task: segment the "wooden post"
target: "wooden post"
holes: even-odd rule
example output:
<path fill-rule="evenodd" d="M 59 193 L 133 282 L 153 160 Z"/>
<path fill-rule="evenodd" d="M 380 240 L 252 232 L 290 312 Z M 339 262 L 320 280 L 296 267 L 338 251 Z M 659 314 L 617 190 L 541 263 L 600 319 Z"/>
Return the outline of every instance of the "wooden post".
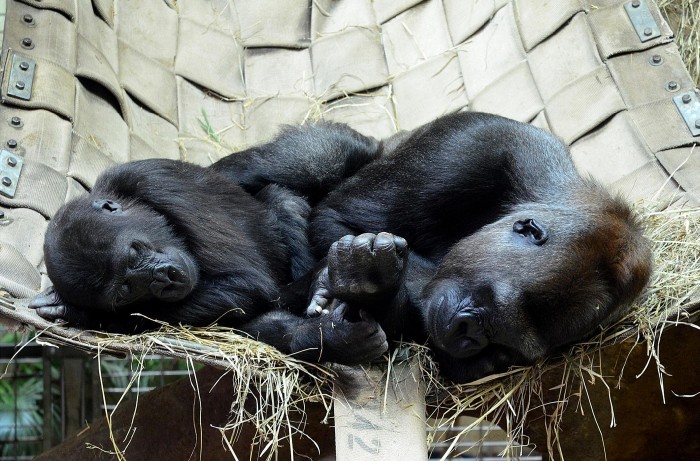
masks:
<path fill-rule="evenodd" d="M 340 380 L 351 383 L 334 387 L 334 415 L 336 442 L 336 461 L 406 460 L 419 461 L 428 459 L 425 408 L 425 390 L 420 371 L 415 361 L 393 365 L 388 383 L 385 367 L 373 367 L 368 369 L 343 367 L 341 372 L 349 378 Z"/>

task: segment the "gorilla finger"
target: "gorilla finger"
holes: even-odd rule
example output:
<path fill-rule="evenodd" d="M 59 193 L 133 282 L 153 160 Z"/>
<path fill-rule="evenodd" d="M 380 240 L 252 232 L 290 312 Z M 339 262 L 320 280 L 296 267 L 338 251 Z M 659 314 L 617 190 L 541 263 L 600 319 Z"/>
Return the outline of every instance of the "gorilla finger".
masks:
<path fill-rule="evenodd" d="M 41 317 L 47 320 L 55 320 L 62 319 L 66 314 L 66 308 L 63 304 L 58 306 L 45 306 L 36 308 L 36 313 Z"/>
<path fill-rule="evenodd" d="M 331 295 L 329 291 L 324 289 L 320 289 L 312 296 L 311 304 L 324 308 L 327 307 L 330 302 Z"/>
<path fill-rule="evenodd" d="M 371 329 L 371 333 L 367 336 L 368 340 L 382 342 L 387 340 L 386 335 L 384 331 L 379 324 L 375 322 L 370 322 L 367 327 Z"/>
<path fill-rule="evenodd" d="M 377 234 L 374 243 L 374 251 L 391 251 L 395 249 L 394 235 L 386 232 L 381 232 Z"/>
<path fill-rule="evenodd" d="M 347 303 L 341 302 L 334 308 L 333 313 L 336 318 L 344 320 L 345 316 L 348 312 L 349 311 L 349 307 Z"/>
<path fill-rule="evenodd" d="M 394 244 L 396 248 L 397 253 L 402 256 L 407 252 L 408 248 L 408 244 L 406 240 L 402 237 L 394 235 Z"/>
<path fill-rule="evenodd" d="M 388 342 L 385 340 L 372 344 L 369 346 L 364 354 L 362 354 L 364 357 L 362 361 L 371 361 L 380 357 L 388 351 Z"/>
<path fill-rule="evenodd" d="M 315 317 L 321 314 L 324 309 L 328 307 L 330 301 L 329 298 L 324 295 L 325 290 L 322 292 L 317 292 L 313 297 L 311 301 L 306 309 L 306 315 L 310 317 Z"/>
<path fill-rule="evenodd" d="M 353 235 L 346 235 L 331 245 L 328 255 L 329 270 L 333 265 L 344 264 L 350 256 L 352 249 L 354 237 Z"/>
<path fill-rule="evenodd" d="M 62 304 L 63 302 L 61 298 L 58 294 L 53 287 L 50 287 L 43 292 L 37 295 L 29 302 L 28 307 L 34 309 L 40 308 L 46 306 L 57 306 Z"/>
<path fill-rule="evenodd" d="M 358 250 L 364 251 L 368 249 L 371 250 L 376 237 L 376 235 L 372 233 L 363 233 L 353 239 L 352 245 L 354 250 Z"/>
<path fill-rule="evenodd" d="M 346 235 L 344 236 L 334 243 L 334 246 L 339 250 L 344 250 L 349 249 L 352 247 L 355 236 L 353 235 Z"/>

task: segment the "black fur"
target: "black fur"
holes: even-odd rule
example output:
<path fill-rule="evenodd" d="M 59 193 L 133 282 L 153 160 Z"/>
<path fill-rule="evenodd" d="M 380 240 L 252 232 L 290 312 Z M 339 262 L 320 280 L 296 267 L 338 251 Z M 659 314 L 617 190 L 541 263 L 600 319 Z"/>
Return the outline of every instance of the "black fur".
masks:
<path fill-rule="evenodd" d="M 64 320 L 80 327 L 122 332 L 139 332 L 155 325 L 134 312 L 163 323 L 203 326 L 216 322 L 231 325 L 302 359 L 356 363 L 378 356 L 386 350 L 386 337 L 375 321 L 368 318 L 347 319 L 342 309 L 321 319 L 305 318 L 292 310 L 305 307 L 306 292 L 302 299 L 284 286 L 310 270 L 314 263 L 307 236 L 310 205 L 304 194 L 317 201 L 336 185 L 377 154 L 376 141 L 363 138 L 347 128 L 324 122 L 309 127 L 289 128 L 270 143 L 228 156 L 208 169 L 172 160 L 146 160 L 117 166 L 101 175 L 89 195 L 70 202 L 58 211 L 50 223 L 45 240 L 45 265 L 54 286 L 30 303 L 42 317 Z"/>
<path fill-rule="evenodd" d="M 313 315 L 336 298 L 367 309 L 378 318 L 389 337 L 431 341 L 445 376 L 462 383 L 516 364 L 529 363 L 593 333 L 597 328 L 618 318 L 647 282 L 651 265 L 650 253 L 642 232 L 628 206 L 605 191 L 601 186 L 578 175 L 565 145 L 545 131 L 498 116 L 478 113 L 458 113 L 441 118 L 410 133 L 403 133 L 381 144 L 382 158 L 368 165 L 334 191 L 312 211 L 313 248 L 318 257 L 328 254 L 327 267 L 318 270 L 308 312 Z M 410 252 L 402 250 L 402 240 L 390 234 L 400 235 L 408 242 Z"/>

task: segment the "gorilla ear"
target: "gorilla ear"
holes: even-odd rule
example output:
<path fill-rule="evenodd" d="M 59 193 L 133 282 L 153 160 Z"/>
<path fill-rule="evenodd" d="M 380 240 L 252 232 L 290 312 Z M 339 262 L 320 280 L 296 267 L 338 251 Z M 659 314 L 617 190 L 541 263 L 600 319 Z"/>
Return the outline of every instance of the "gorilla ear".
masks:
<path fill-rule="evenodd" d="M 529 241 L 538 246 L 544 244 L 548 239 L 548 233 L 546 229 L 533 219 L 517 220 L 513 225 L 513 231 L 518 234 L 528 239 Z"/>
<path fill-rule="evenodd" d="M 95 200 L 92 204 L 93 208 L 100 210 L 104 210 L 105 212 L 112 213 L 122 212 L 122 206 L 118 203 L 111 200 L 106 200 L 102 199 L 100 200 Z"/>

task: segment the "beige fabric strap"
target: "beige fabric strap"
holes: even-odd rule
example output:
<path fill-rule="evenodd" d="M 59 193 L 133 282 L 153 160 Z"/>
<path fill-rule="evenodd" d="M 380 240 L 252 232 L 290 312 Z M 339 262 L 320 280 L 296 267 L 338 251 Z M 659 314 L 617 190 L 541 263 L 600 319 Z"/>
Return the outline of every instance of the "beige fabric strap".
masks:
<path fill-rule="evenodd" d="M 697 154 L 688 149 L 695 142 L 672 101 L 673 96 L 692 89 L 694 83 L 683 66 L 669 28 L 652 1 L 646 1 L 662 35 L 642 43 L 624 10 L 625 0 L 561 0 L 425 0 L 254 0 L 25 0 L 8 2 L 3 47 L 3 66 L 9 53 L 18 53 L 37 61 L 31 98 L 27 101 L 8 96 L 9 74 L 5 65 L 0 92 L 0 143 L 26 159 L 15 198 L 0 197 L 0 209 L 9 222 L 0 228 L 0 245 L 13 256 L 0 264 L 0 288 L 23 297 L 48 284 L 38 250 L 47 221 L 63 202 L 90 187 L 101 171 L 114 164 L 151 157 L 181 159 L 207 165 L 235 150 L 271 139 L 282 124 L 297 124 L 320 118 L 345 122 L 368 135 L 384 138 L 401 129 L 410 129 L 451 111 L 471 109 L 498 113 L 548 129 L 570 144 L 578 167 L 631 199 L 653 196 L 660 189 L 663 200 L 698 200 Z"/>

